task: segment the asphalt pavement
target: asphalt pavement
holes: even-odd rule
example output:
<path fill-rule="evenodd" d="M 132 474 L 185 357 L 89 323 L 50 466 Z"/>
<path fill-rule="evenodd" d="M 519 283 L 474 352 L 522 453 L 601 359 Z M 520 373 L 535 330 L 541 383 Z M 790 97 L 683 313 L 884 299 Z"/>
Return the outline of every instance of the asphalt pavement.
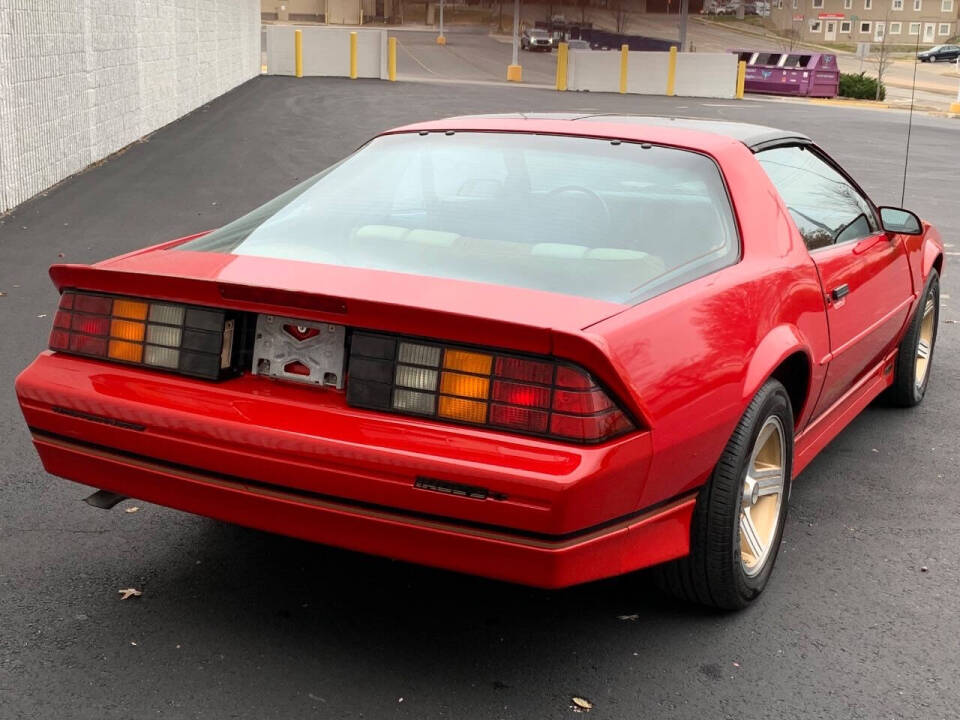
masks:
<path fill-rule="evenodd" d="M 960 649 L 960 492 L 958 488 L 960 371 L 960 281 L 953 265 L 960 257 L 960 195 L 955 158 L 960 122 L 915 116 L 905 204 L 941 227 L 948 246 L 939 339 L 927 399 L 916 410 L 868 409 L 812 463 L 794 486 L 783 548 L 767 592 L 747 611 L 725 615 L 679 604 L 656 593 L 644 573 L 557 592 L 538 591 L 341 551 L 224 524 L 131 500 L 106 513 L 80 502 L 91 491 L 43 472 L 14 399 L 13 378 L 46 344 L 57 296 L 45 274 L 50 263 L 91 261 L 222 224 L 342 157 L 378 130 L 413 121 L 463 113 L 526 110 L 589 110 L 698 116 L 751 121 L 807 131 L 849 168 L 881 204 L 900 205 L 907 114 L 753 100 L 733 102 L 567 93 L 497 86 L 260 77 L 0 218 L 0 555 L 0 718 L 337 718 L 563 718 L 573 714 L 572 697 L 588 698 L 595 718 L 919 718 L 958 718 Z M 143 597 L 120 600 L 118 589 L 142 589 Z"/>

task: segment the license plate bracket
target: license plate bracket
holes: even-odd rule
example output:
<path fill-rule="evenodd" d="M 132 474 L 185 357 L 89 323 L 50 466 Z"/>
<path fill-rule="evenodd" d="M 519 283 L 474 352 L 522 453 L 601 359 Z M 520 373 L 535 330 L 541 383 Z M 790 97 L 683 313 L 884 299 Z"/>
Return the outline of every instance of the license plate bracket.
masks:
<path fill-rule="evenodd" d="M 345 347 L 345 327 L 341 325 L 312 322 L 299 319 L 272 315 L 260 314 L 257 319 L 252 368 L 254 374 L 308 384 L 334 387 L 341 390 L 344 385 Z"/>

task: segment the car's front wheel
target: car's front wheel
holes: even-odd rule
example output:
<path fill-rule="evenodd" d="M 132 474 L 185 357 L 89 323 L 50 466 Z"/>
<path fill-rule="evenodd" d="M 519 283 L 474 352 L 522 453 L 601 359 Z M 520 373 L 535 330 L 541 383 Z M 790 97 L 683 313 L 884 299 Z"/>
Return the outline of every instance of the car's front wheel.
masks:
<path fill-rule="evenodd" d="M 708 482 L 699 493 L 692 520 L 690 555 L 656 569 L 659 584 L 670 593 L 691 602 L 724 609 L 744 608 L 761 593 L 768 581 L 778 552 L 786 516 L 793 455 L 793 417 L 789 395 L 781 383 L 771 378 L 756 394 L 738 424 Z"/>
<path fill-rule="evenodd" d="M 892 404 L 901 407 L 912 407 L 918 405 L 925 395 L 931 371 L 934 347 L 936 342 L 940 300 L 939 276 L 936 270 L 932 269 L 926 285 L 926 290 L 903 339 L 900 344 L 896 361 L 894 381 L 887 394 Z"/>

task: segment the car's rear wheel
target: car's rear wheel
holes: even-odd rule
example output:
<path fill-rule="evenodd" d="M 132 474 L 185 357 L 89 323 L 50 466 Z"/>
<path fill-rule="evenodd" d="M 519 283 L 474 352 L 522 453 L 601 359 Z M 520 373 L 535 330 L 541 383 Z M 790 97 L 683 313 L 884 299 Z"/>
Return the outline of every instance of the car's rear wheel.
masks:
<path fill-rule="evenodd" d="M 934 347 L 936 341 L 940 299 L 939 276 L 934 268 L 930 273 L 925 292 L 898 350 L 894 381 L 888 396 L 893 404 L 900 407 L 913 407 L 920 403 L 925 395 L 931 372 Z"/>
<path fill-rule="evenodd" d="M 693 516 L 690 555 L 658 568 L 656 572 L 660 586 L 671 594 L 691 602 L 724 609 L 742 609 L 758 596 L 767 584 L 778 552 L 786 516 L 793 455 L 793 416 L 789 396 L 780 381 L 769 380 L 754 397 L 729 441 L 708 483 L 700 490 Z"/>

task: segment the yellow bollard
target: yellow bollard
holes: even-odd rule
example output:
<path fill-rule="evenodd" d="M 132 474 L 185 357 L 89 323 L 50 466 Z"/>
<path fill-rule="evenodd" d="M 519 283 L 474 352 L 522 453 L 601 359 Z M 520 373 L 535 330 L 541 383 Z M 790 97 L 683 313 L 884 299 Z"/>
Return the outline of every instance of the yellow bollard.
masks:
<path fill-rule="evenodd" d="M 295 75 L 298 79 L 303 77 L 302 46 L 302 31 L 298 29 L 299 30 L 295 30 L 294 38 L 295 44 Z"/>
<path fill-rule="evenodd" d="M 396 82 L 397 66 L 397 41 L 396 37 L 390 37 L 388 41 L 388 78 L 390 82 Z"/>
<path fill-rule="evenodd" d="M 556 85 L 556 91 L 567 91 L 568 66 L 568 61 L 569 45 L 565 42 L 561 42 L 558 46 Z"/>
<path fill-rule="evenodd" d="M 741 99 L 744 97 L 746 62 L 741 60 L 738 64 L 738 68 L 736 90 L 736 98 Z"/>
<path fill-rule="evenodd" d="M 350 79 L 357 79 L 358 75 L 357 64 L 357 32 L 353 30 L 350 34 Z"/>
<path fill-rule="evenodd" d="M 522 82 L 522 66 L 518 64 L 519 65 L 512 65 L 512 64 L 508 66 L 507 73 L 507 80 L 511 82 Z"/>
<path fill-rule="evenodd" d="M 621 47 L 620 70 L 620 75 L 619 92 L 624 95 L 627 91 L 628 71 L 628 61 L 629 45 L 623 44 Z"/>
<path fill-rule="evenodd" d="M 677 64 L 677 46 L 671 46 L 669 53 L 668 76 L 667 74 L 666 96 L 675 96 L 675 88 Z"/>

